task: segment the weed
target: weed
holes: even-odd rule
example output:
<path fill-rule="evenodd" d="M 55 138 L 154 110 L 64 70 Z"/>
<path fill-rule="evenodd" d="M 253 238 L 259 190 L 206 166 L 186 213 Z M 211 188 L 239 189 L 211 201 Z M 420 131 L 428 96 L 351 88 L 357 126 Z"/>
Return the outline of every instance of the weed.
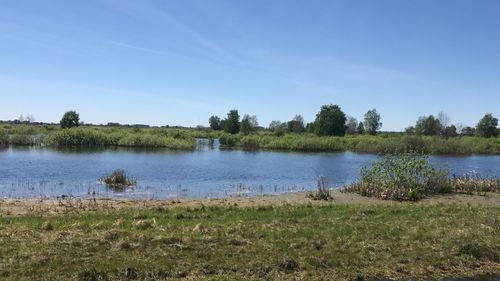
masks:
<path fill-rule="evenodd" d="M 135 186 L 137 182 L 134 178 L 129 178 L 124 170 L 120 169 L 113 171 L 111 174 L 106 176 L 99 181 L 104 182 L 107 186 L 119 189 L 123 189 L 127 187 Z"/>
<path fill-rule="evenodd" d="M 333 197 L 331 196 L 329 187 L 328 182 L 326 178 L 321 176 L 317 180 L 317 189 L 316 193 L 310 192 L 306 194 L 307 197 L 312 199 L 315 200 L 326 200 L 328 201 L 333 200 Z"/>

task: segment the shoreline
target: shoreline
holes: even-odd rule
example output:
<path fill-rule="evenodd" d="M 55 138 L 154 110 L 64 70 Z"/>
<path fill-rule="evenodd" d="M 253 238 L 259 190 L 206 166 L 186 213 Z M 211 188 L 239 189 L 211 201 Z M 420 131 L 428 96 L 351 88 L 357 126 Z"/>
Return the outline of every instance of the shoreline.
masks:
<path fill-rule="evenodd" d="M 0 199 L 0 216 L 57 215 L 59 214 L 104 211 L 124 209 L 143 209 L 187 207 L 187 208 L 215 206 L 220 207 L 237 207 L 244 208 L 290 206 L 316 206 L 339 205 L 410 205 L 423 206 L 439 204 L 448 204 L 482 206 L 500 207 L 500 194 L 491 192 L 481 195 L 476 195 L 457 193 L 434 195 L 415 202 L 407 200 L 403 202 L 366 197 L 353 193 L 348 193 L 335 189 L 329 191 L 334 200 L 328 201 L 311 199 L 306 197 L 307 192 L 303 191 L 271 195 L 267 195 L 240 197 L 212 198 L 198 199 L 142 199 L 126 198 L 122 199 L 112 198 L 76 198 L 72 197 L 56 199 L 36 199 L 30 198 L 22 199 Z"/>

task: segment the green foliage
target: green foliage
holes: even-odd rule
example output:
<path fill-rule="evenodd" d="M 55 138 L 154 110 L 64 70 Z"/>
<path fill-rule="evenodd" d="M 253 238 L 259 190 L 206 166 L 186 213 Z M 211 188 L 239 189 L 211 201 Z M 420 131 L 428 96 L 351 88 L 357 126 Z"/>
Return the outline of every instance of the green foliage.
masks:
<path fill-rule="evenodd" d="M 227 114 L 227 118 L 224 121 L 224 131 L 228 133 L 235 134 L 237 134 L 240 130 L 240 117 L 238 111 L 239 110 L 229 110 L 231 111 Z"/>
<path fill-rule="evenodd" d="M 439 193 L 447 193 L 451 191 L 451 187 L 448 180 L 448 171 L 437 169 L 430 164 L 428 157 L 414 154 L 405 154 L 396 156 L 388 156 L 376 162 L 369 168 L 365 166 L 362 168 L 360 174 L 361 178 L 359 182 L 354 183 L 346 188 L 347 191 L 358 193 L 364 196 L 375 197 L 385 199 L 403 201 L 415 201 L 420 199 L 427 195 Z"/>
<path fill-rule="evenodd" d="M 67 111 L 63 116 L 60 122 L 61 128 L 65 129 L 66 128 L 78 127 L 79 125 L 79 114 L 75 111 Z"/>
<path fill-rule="evenodd" d="M 133 130 L 101 130 L 93 128 L 73 128 L 59 131 L 52 134 L 49 139 L 49 144 L 55 146 L 75 147 L 82 146 L 94 147 L 99 146 L 113 146 L 136 147 L 153 147 L 185 150 L 194 149 L 195 145 L 194 139 L 187 136 L 180 136 L 184 132 L 175 130 L 169 131 L 134 132 Z"/>
<path fill-rule="evenodd" d="M 358 122 L 356 118 L 352 117 L 348 117 L 346 123 L 346 134 L 349 135 L 353 135 L 358 133 Z"/>
<path fill-rule="evenodd" d="M 486 114 L 479 122 L 477 125 L 476 130 L 478 136 L 487 138 L 494 137 L 495 137 L 497 133 L 498 119 L 493 117 L 492 114 Z"/>
<path fill-rule="evenodd" d="M 444 136 L 447 138 L 451 137 L 453 138 L 458 136 L 457 129 L 455 125 L 451 125 L 451 126 L 446 127 L 444 132 Z"/>
<path fill-rule="evenodd" d="M 291 120 L 288 122 L 287 127 L 288 131 L 294 133 L 302 133 L 306 130 L 303 117 L 300 115 L 295 115 L 295 117 Z"/>
<path fill-rule="evenodd" d="M 324 105 L 316 116 L 315 125 L 315 131 L 318 136 L 345 136 L 345 130 L 346 116 L 338 105 Z"/>
<path fill-rule="evenodd" d="M 243 135 L 247 135 L 251 133 L 254 129 L 251 124 L 250 122 L 250 118 L 248 115 L 244 115 L 244 116 L 242 119 L 240 126 L 240 130 Z"/>
<path fill-rule="evenodd" d="M 209 119 L 209 124 L 211 129 L 217 131 L 222 129 L 221 125 L 221 121 L 219 117 L 217 116 L 211 116 Z"/>
<path fill-rule="evenodd" d="M 359 122 L 359 125 L 357 127 L 357 132 L 360 136 L 361 135 L 365 134 L 365 128 L 363 123 L 361 122 Z"/>
<path fill-rule="evenodd" d="M 9 144 L 9 138 L 6 132 L 2 129 L 0 129 L 0 146 L 5 146 Z"/>
<path fill-rule="evenodd" d="M 364 128 L 367 132 L 368 134 L 372 135 L 376 135 L 377 131 L 382 128 L 382 124 L 380 121 L 381 118 L 379 113 L 377 113 L 376 109 L 372 109 L 367 112 L 364 117 Z"/>
<path fill-rule="evenodd" d="M 415 126 L 415 133 L 418 135 L 431 136 L 435 136 L 440 134 L 441 129 L 441 125 L 438 119 L 436 118 L 432 115 L 431 115 L 427 117 L 420 117 L 417 122 Z"/>

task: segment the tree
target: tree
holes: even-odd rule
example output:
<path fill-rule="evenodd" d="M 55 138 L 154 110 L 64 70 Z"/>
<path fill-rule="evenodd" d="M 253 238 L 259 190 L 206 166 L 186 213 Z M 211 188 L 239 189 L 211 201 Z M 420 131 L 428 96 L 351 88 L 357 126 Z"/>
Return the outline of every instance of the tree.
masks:
<path fill-rule="evenodd" d="M 414 126 L 410 126 L 406 128 L 405 129 L 405 133 L 409 135 L 414 135 L 415 133 L 415 128 Z"/>
<path fill-rule="evenodd" d="M 221 121 L 219 117 L 214 115 L 209 118 L 210 129 L 211 128 L 213 130 L 221 130 Z"/>
<path fill-rule="evenodd" d="M 316 134 L 320 136 L 345 136 L 345 130 L 346 116 L 345 114 L 338 105 L 322 105 L 320 112 L 316 116 L 315 124 L 314 125 Z"/>
<path fill-rule="evenodd" d="M 245 135 L 247 135 L 251 133 L 255 130 L 258 125 L 257 118 L 255 115 L 251 116 L 250 116 L 247 114 L 246 113 L 242 119 L 240 126 L 240 131 Z"/>
<path fill-rule="evenodd" d="M 431 115 L 427 117 L 424 116 L 419 118 L 415 126 L 415 134 L 419 135 L 432 136 L 439 135 L 441 131 L 441 125 L 438 119 L 437 119 L 432 115 Z"/>
<path fill-rule="evenodd" d="M 377 113 L 376 109 L 372 109 L 367 112 L 364 117 L 364 127 L 368 134 L 372 135 L 376 135 L 377 131 L 382 127 L 382 123 L 380 122 L 381 116 L 380 118 L 380 114 Z"/>
<path fill-rule="evenodd" d="M 446 137 L 446 138 L 450 136 L 447 135 L 447 130 L 449 126 L 450 122 L 450 119 L 448 115 L 442 111 L 438 113 L 438 117 L 437 118 L 441 126 L 441 130 L 440 132 L 441 136 Z"/>
<path fill-rule="evenodd" d="M 363 122 L 359 122 L 357 129 L 357 133 L 360 135 L 363 135 L 365 132 L 365 130 Z"/>
<path fill-rule="evenodd" d="M 239 121 L 240 117 L 238 111 L 239 110 L 230 110 L 228 114 L 227 113 L 227 117 L 224 121 L 224 131 L 233 134 L 237 134 L 240 130 L 240 123 Z"/>
<path fill-rule="evenodd" d="M 60 122 L 60 124 L 63 129 L 66 128 L 78 127 L 80 123 L 79 122 L 79 114 L 75 111 L 67 111 L 63 116 Z"/>
<path fill-rule="evenodd" d="M 259 125 L 257 118 L 257 116 L 256 115 L 252 115 L 248 117 L 250 125 L 253 130 L 256 130 Z"/>
<path fill-rule="evenodd" d="M 288 131 L 290 132 L 301 133 L 305 132 L 305 126 L 303 117 L 300 115 L 295 115 L 293 119 L 288 122 Z"/>
<path fill-rule="evenodd" d="M 469 127 L 471 126 L 467 126 L 463 128 L 460 132 L 461 136 L 474 136 L 476 132 L 475 133 L 475 128 Z"/>
<path fill-rule="evenodd" d="M 487 138 L 491 137 L 495 137 L 497 133 L 498 119 L 493 117 L 492 114 L 486 114 L 479 122 L 476 127 L 476 131 L 478 136 L 484 137 Z"/>
<path fill-rule="evenodd" d="M 31 124 L 32 123 L 36 122 L 35 121 L 35 119 L 33 115 L 32 114 L 28 114 L 27 116 L 26 114 L 26 122 Z"/>
<path fill-rule="evenodd" d="M 346 128 L 346 134 L 348 134 L 352 135 L 357 133 L 357 129 L 358 123 L 356 118 L 352 117 L 347 117 Z"/>
<path fill-rule="evenodd" d="M 450 125 L 452 126 L 447 126 L 445 130 L 444 136 L 447 138 L 451 137 L 455 137 L 458 136 L 457 129 L 455 125 Z"/>
<path fill-rule="evenodd" d="M 269 127 L 269 130 L 273 131 L 273 132 L 277 130 L 277 129 L 282 127 L 282 122 L 280 121 L 275 120 L 270 123 L 268 129 Z"/>
<path fill-rule="evenodd" d="M 280 121 L 272 121 L 269 126 L 269 130 L 271 130 L 277 136 L 283 136 L 288 128 L 288 124 L 287 123 L 283 123 Z"/>

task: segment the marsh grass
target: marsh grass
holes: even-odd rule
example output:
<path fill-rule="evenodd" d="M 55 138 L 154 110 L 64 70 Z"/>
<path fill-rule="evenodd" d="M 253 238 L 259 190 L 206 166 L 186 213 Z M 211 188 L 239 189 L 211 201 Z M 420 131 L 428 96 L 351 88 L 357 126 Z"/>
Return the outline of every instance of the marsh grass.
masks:
<path fill-rule="evenodd" d="M 99 180 L 102 182 L 107 186 L 117 189 L 123 189 L 134 186 L 138 183 L 137 182 L 134 178 L 130 178 L 126 173 L 124 170 L 120 169 L 114 171 L 110 174 L 106 176 Z"/>
<path fill-rule="evenodd" d="M 364 135 L 349 135 L 345 137 L 319 137 L 310 133 L 288 133 L 278 134 L 267 131 L 259 131 L 246 136 L 239 134 L 230 134 L 218 131 L 199 129 L 155 128 L 105 127 L 82 127 L 63 130 L 54 125 L 0 125 L 0 145 L 2 135 L 13 136 L 13 135 L 38 136 L 41 141 L 31 145 L 40 144 L 54 146 L 64 146 L 68 147 L 85 146 L 161 147 L 179 150 L 193 150 L 196 146 L 195 138 L 219 139 L 222 147 L 230 148 L 276 150 L 291 151 L 350 151 L 383 154 L 390 154 L 414 152 L 429 154 L 461 155 L 480 154 L 500 154 L 500 138 L 460 137 L 448 138 L 415 136 L 400 134 L 381 134 L 376 136 Z"/>
<path fill-rule="evenodd" d="M 500 249 L 500 207 L 454 205 L 417 205 L 404 203 L 395 205 L 339 205 L 333 204 L 312 207 L 297 205 L 276 206 L 263 208 L 220 207 L 215 206 L 195 207 L 124 209 L 51 215 L 50 220 L 54 230 L 46 231 L 41 227 L 48 218 L 36 213 L 26 216 L 0 218 L 0 275 L 2 280 L 167 280 L 184 277 L 196 280 L 292 280 L 298 277 L 304 280 L 439 280 L 445 277 L 461 277 L 492 274 L 498 274 L 500 267 L 498 256 Z M 155 221 L 154 227 L 137 226 L 138 220 Z M 193 231 L 198 224 L 211 231 Z"/>

